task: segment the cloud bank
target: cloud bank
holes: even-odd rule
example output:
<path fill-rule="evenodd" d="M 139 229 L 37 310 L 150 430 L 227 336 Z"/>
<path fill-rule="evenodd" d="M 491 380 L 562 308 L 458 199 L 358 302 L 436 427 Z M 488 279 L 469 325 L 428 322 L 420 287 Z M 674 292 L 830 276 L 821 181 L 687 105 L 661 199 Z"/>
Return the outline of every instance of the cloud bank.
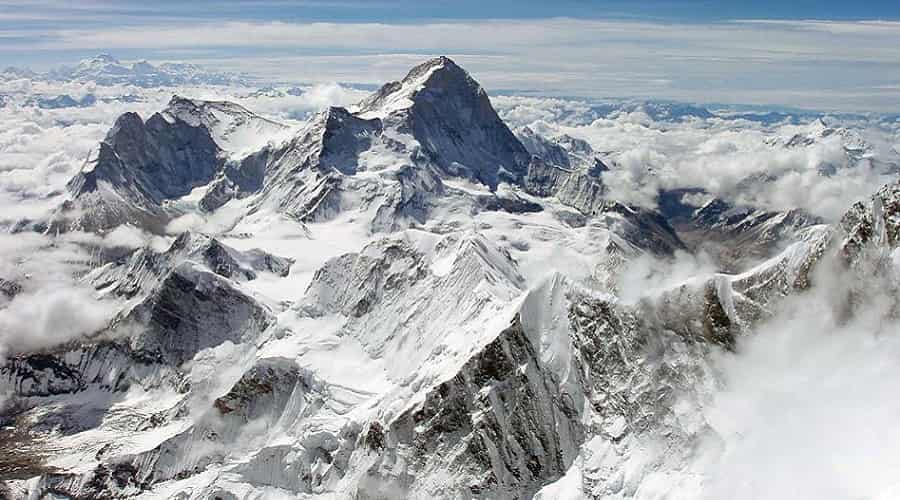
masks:
<path fill-rule="evenodd" d="M 669 98 L 688 101 L 787 105 L 830 110 L 900 110 L 900 22 L 848 21 L 743 21 L 706 23 L 558 19 L 496 20 L 417 23 L 330 23 L 254 22 L 229 20 L 196 22 L 174 19 L 163 24 L 108 24 L 87 29 L 7 30 L 0 55 L 27 52 L 37 55 L 74 50 L 87 53 L 102 50 L 144 51 L 171 58 L 185 59 L 229 70 L 248 71 L 271 78 L 321 82 L 334 81 L 378 83 L 391 79 L 424 56 L 442 53 L 454 56 L 491 89 L 537 90 L 543 94 Z"/>
<path fill-rule="evenodd" d="M 722 440 L 707 448 L 699 463 L 710 480 L 704 498 L 731 498 L 738 499 L 773 498 L 818 499 L 895 498 L 900 488 L 900 402 L 894 396 L 894 382 L 900 374 L 900 327 L 892 311 L 894 298 L 889 297 L 898 276 L 865 276 L 862 282 L 844 274 L 834 262 L 827 262 L 816 271 L 814 288 L 805 294 L 786 301 L 772 320 L 760 326 L 755 334 L 739 341 L 737 355 L 723 355 L 716 364 L 723 375 L 723 385 L 704 414 Z M 840 313 L 849 283 L 859 291 L 856 315 L 849 320 Z"/>
<path fill-rule="evenodd" d="M 898 124 L 894 121 L 881 122 L 877 119 L 858 123 L 837 116 L 795 125 L 786 121 L 769 125 L 742 119 L 684 117 L 675 119 L 655 119 L 640 109 L 605 112 L 605 106 L 597 106 L 585 101 L 523 97 L 494 98 L 502 117 L 516 126 L 527 126 L 549 138 L 567 135 L 585 140 L 614 167 L 602 175 L 612 198 L 655 209 L 657 193 L 664 189 L 702 188 L 712 195 L 740 204 L 778 211 L 800 208 L 831 221 L 838 219 L 851 203 L 866 197 L 895 178 L 900 169 Z"/>

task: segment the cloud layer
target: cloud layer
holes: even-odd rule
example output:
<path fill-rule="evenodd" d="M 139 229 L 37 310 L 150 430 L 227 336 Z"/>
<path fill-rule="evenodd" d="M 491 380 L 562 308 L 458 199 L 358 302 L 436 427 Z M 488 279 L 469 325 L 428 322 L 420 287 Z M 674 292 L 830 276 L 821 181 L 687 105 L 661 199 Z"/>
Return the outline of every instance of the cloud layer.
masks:
<path fill-rule="evenodd" d="M 794 125 L 786 122 L 769 125 L 741 119 L 687 117 L 682 120 L 657 120 L 641 109 L 615 111 L 598 118 L 597 107 L 585 101 L 520 97 L 494 98 L 502 116 L 513 125 L 527 126 L 549 137 L 568 135 L 586 140 L 615 167 L 603 175 L 603 181 L 611 189 L 610 197 L 655 209 L 657 192 L 662 189 L 701 188 L 711 194 L 734 202 L 772 210 L 803 209 L 829 220 L 836 220 L 853 202 L 867 197 L 881 186 L 896 178 L 900 163 L 898 126 L 895 122 L 865 121 L 859 123 L 836 117 Z M 798 144 L 789 144 L 794 137 Z"/>
<path fill-rule="evenodd" d="M 736 499 L 775 498 L 816 499 L 897 498 L 900 462 L 900 403 L 894 396 L 894 382 L 900 374 L 900 326 L 894 317 L 891 290 L 895 290 L 897 275 L 891 276 L 847 276 L 835 262 L 824 262 L 817 270 L 813 290 L 784 302 L 775 317 L 739 343 L 737 355 L 724 355 L 717 364 L 724 378 L 722 387 L 704 413 L 722 441 L 709 448 L 709 455 L 698 461 L 710 479 L 704 498 L 732 498 Z M 849 285 L 858 287 L 857 312 L 849 321 L 839 313 Z"/>
<path fill-rule="evenodd" d="M 418 23 L 311 23 L 231 21 L 190 23 L 177 19 L 161 24 L 130 24 L 44 30 L 6 30 L 0 56 L 25 52 L 37 55 L 65 51 L 140 51 L 204 63 L 223 69 L 250 71 L 264 77 L 308 81 L 346 81 L 372 83 L 394 79 L 423 55 L 443 53 L 455 56 L 489 88 L 535 90 L 545 94 L 593 96 L 629 96 L 678 99 L 699 102 L 775 104 L 844 111 L 900 109 L 900 22 L 850 21 L 738 21 L 697 24 L 632 21 L 560 19 L 498 20 Z"/>

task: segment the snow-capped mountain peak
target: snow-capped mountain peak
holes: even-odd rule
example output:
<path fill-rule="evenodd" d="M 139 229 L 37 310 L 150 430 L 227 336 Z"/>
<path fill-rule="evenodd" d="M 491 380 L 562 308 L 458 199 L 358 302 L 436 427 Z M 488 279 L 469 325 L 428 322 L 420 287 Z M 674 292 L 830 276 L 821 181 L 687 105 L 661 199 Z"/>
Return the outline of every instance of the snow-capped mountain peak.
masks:
<path fill-rule="evenodd" d="M 78 64 L 77 67 L 81 69 L 93 69 L 102 68 L 110 65 L 119 66 L 123 65 L 120 61 L 111 55 L 103 53 L 92 57 L 81 60 Z"/>
<path fill-rule="evenodd" d="M 494 188 L 500 181 L 516 182 L 525 174 L 530 155 L 495 111 L 486 92 L 468 73 L 449 58 L 441 56 L 414 67 L 403 80 L 387 84 L 354 109 L 361 118 L 378 118 L 384 121 L 386 126 L 411 135 L 441 169 L 452 175 L 471 178 Z"/>
<path fill-rule="evenodd" d="M 438 95 L 457 93 L 465 93 L 484 94 L 484 90 L 471 76 L 448 57 L 440 56 L 429 60 L 411 69 L 402 80 L 388 83 L 383 86 L 374 94 L 359 104 L 356 111 L 364 118 L 384 118 L 393 113 L 409 109 L 420 99 L 428 99 Z"/>

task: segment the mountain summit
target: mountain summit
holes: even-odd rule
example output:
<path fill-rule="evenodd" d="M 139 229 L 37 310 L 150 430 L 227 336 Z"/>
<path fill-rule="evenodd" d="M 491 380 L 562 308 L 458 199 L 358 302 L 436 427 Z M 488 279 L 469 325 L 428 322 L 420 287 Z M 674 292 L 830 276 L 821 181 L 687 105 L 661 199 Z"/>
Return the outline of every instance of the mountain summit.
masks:
<path fill-rule="evenodd" d="M 414 67 L 402 81 L 389 83 L 359 105 L 358 115 L 365 118 L 378 118 L 411 134 L 437 165 L 448 174 L 474 178 L 491 187 L 495 187 L 499 181 L 516 182 L 525 174 L 530 156 L 523 146 L 496 113 L 485 90 L 463 69 L 447 57 L 441 56 Z"/>

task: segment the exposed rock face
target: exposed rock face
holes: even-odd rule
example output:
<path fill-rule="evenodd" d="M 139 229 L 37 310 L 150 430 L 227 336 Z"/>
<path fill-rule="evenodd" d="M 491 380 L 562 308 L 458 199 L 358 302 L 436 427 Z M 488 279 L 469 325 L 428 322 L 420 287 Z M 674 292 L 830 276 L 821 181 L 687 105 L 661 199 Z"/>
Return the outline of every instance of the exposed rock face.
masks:
<path fill-rule="evenodd" d="M 76 228 L 92 231 L 101 231 L 129 222 L 161 232 L 168 215 L 162 205 L 163 201 L 185 196 L 195 187 L 206 184 L 214 178 L 225 161 L 219 157 L 220 150 L 206 128 L 177 119 L 172 123 L 158 112 L 145 122 L 135 113 L 126 113 L 117 120 L 116 124 L 82 170 L 68 185 L 77 203 L 63 208 L 63 217 L 70 211 L 75 211 L 72 224 Z"/>
<path fill-rule="evenodd" d="M 698 208 L 684 203 L 681 198 L 687 194 L 702 195 L 702 190 L 673 190 L 660 193 L 661 214 L 667 218 L 688 246 L 701 248 L 714 255 L 725 270 L 736 271 L 750 264 L 773 256 L 782 250 L 787 243 L 798 240 L 805 229 L 823 223 L 821 219 L 799 209 L 780 211 L 770 211 L 744 206 L 737 206 L 718 198 L 711 198 Z"/>
<path fill-rule="evenodd" d="M 273 206 L 297 221 L 324 221 L 360 202 L 350 191 L 358 192 L 362 183 L 374 188 L 370 180 L 351 180 L 361 167 L 360 155 L 378 153 L 392 157 L 393 168 L 414 167 L 423 173 L 397 175 L 401 183 L 399 194 L 389 190 L 381 195 L 386 205 L 404 203 L 396 217 L 401 220 L 419 220 L 428 203 L 422 198 L 441 195 L 440 180 L 428 172 L 471 178 L 494 189 L 500 181 L 518 183 L 525 175 L 530 155 L 495 112 L 484 90 L 467 73 L 447 58 L 437 58 L 413 69 L 403 81 L 387 85 L 352 112 L 342 108 L 330 108 L 313 119 L 309 125 L 284 144 L 267 144 L 259 139 L 283 133 L 285 126 L 264 119 L 232 103 L 189 100 L 175 95 L 164 112 L 153 115 L 146 123 L 133 113 L 122 116 L 86 166 L 69 185 L 74 199 L 63 207 L 56 225 L 102 232 L 126 221 L 162 233 L 167 222 L 181 213 L 169 202 L 186 196 L 196 188 L 204 189 L 198 205 L 205 211 L 216 210 L 232 199 L 259 195 L 254 207 Z M 402 182 L 415 178 L 432 178 L 427 181 Z"/>
<path fill-rule="evenodd" d="M 601 173 L 608 169 L 584 141 L 566 136 L 550 141 L 526 128 L 519 133 L 533 151 L 529 151 L 496 114 L 485 91 L 461 68 L 444 56 L 415 67 L 402 81 L 390 83 L 351 110 L 333 107 L 320 113 L 288 140 L 263 142 L 259 137 L 281 137 L 286 128 L 232 103 L 190 100 L 174 95 L 167 108 L 144 122 L 135 114 L 124 114 L 80 174 L 70 184 L 74 199 L 64 205 L 53 226 L 102 232 L 127 222 L 162 234 L 168 222 L 194 203 L 202 211 L 216 211 L 232 200 L 253 197 L 247 215 L 270 210 L 304 223 L 328 221 L 349 210 L 378 206 L 370 227 L 376 231 L 390 231 L 425 222 L 436 201 L 447 195 L 443 180 L 462 177 L 486 185 L 493 194 L 475 197 L 474 210 L 521 212 L 541 211 L 543 206 L 522 196 L 494 193 L 501 181 L 541 198 L 552 197 L 590 217 L 613 211 L 626 218 L 639 213 L 630 224 L 645 229 L 652 225 L 663 232 L 668 231 L 651 213 L 638 209 L 621 210 L 613 200 L 607 199 Z M 664 251 L 683 246 L 673 240 Z M 190 195 L 199 201 L 181 202 Z M 671 240 L 670 234 L 654 236 Z"/>
<path fill-rule="evenodd" d="M 538 157 L 548 164 L 555 165 L 567 170 L 589 170 L 593 176 L 597 176 L 608 168 L 598 156 L 593 149 L 586 141 L 563 134 L 551 139 L 543 136 L 526 126 L 516 130 L 516 135 L 530 154 Z"/>
<path fill-rule="evenodd" d="M 533 155 L 523 182 L 523 189 L 530 194 L 541 197 L 553 197 L 561 203 L 575 209 L 587 217 L 603 220 L 620 236 L 638 248 L 660 255 L 668 255 L 687 248 L 667 219 L 657 212 L 643 208 L 628 206 L 607 197 L 607 190 L 603 183 L 602 174 L 609 169 L 600 159 L 595 157 L 590 146 L 577 139 L 566 136 L 555 142 L 545 138 L 526 127 L 519 133 Z"/>
<path fill-rule="evenodd" d="M 547 163 L 569 169 L 573 168 L 577 158 L 573 159 L 568 150 L 558 142 L 552 141 L 538 134 L 533 130 L 527 126 L 516 130 L 516 135 L 526 149 L 532 156 L 536 156 L 542 159 Z M 585 144 L 590 152 L 590 146 Z"/>
<path fill-rule="evenodd" d="M 797 242 L 793 243 L 780 254 L 743 273 L 736 275 L 732 286 L 744 296 L 762 305 L 777 301 L 778 299 L 809 288 L 813 279 L 813 271 L 817 263 L 831 251 L 836 237 L 836 229 L 823 225 L 810 227 L 799 233 Z"/>
<path fill-rule="evenodd" d="M 586 388 L 590 402 L 597 416 L 594 431 L 604 438 L 617 443 L 626 435 L 650 432 L 680 432 L 673 403 L 687 391 L 694 390 L 696 381 L 704 376 L 703 356 L 710 350 L 710 345 L 702 335 L 686 336 L 663 327 L 664 322 L 652 304 L 644 304 L 637 308 L 621 307 L 607 301 L 583 297 L 573 303 L 569 311 L 572 341 L 580 368 L 585 371 Z"/>
<path fill-rule="evenodd" d="M 237 281 L 255 278 L 255 270 L 284 273 L 289 262 L 262 252 L 238 252 L 209 237 L 184 233 L 165 254 L 142 249 L 120 264 L 110 264 L 85 279 L 102 281 L 102 290 L 132 299 L 102 335 L 38 353 L 18 355 L 7 360 L 0 370 L 0 392 L 11 398 L 1 411 L 3 419 L 13 418 L 30 431 L 76 436 L 84 432 L 99 432 L 97 441 L 68 445 L 88 447 L 97 465 L 86 474 L 49 472 L 38 484 L 39 491 L 81 497 L 136 494 L 153 483 L 210 462 L 206 455 L 172 461 L 173 453 L 196 435 L 199 442 L 217 443 L 209 437 L 216 427 L 208 423 L 196 431 L 178 431 L 154 449 L 124 457 L 112 451 L 119 445 L 109 440 L 109 433 L 125 427 L 137 433 L 179 429 L 189 413 L 185 397 L 199 379 L 185 362 L 194 360 L 199 352 L 235 344 L 254 343 L 274 321 L 271 311 L 238 288 Z M 220 406 L 247 420 L 261 415 L 254 408 L 278 409 L 277 401 L 287 404 L 280 383 L 304 387 L 299 371 L 273 361 L 248 372 L 231 392 L 222 397 Z M 129 407 L 109 409 L 134 391 L 175 395 L 148 414 L 133 414 Z M 250 387 L 258 388 L 265 402 L 253 407 Z M 3 457 L 13 463 L 27 463 L 27 456 Z M 104 423 L 94 420 L 106 415 Z"/>
<path fill-rule="evenodd" d="M 283 277 L 288 274 L 292 263 L 291 259 L 275 256 L 257 249 L 244 252 L 240 252 L 223 244 L 216 239 L 202 234 L 186 232 L 180 235 L 165 252 L 157 252 L 150 248 L 140 248 L 118 262 L 108 264 L 97 269 L 88 274 L 85 279 L 99 291 L 129 298 L 153 289 L 165 276 L 185 260 L 190 260 L 204 265 L 215 274 L 236 281 L 248 281 L 256 279 L 259 272 L 269 272 Z"/>
<path fill-rule="evenodd" d="M 719 379 L 710 359 L 720 352 L 740 349 L 740 338 L 777 312 L 787 298 L 805 291 L 836 268 L 852 283 L 835 300 L 853 305 L 882 292 L 896 297 L 896 288 L 860 291 L 851 278 L 876 272 L 894 279 L 900 233 L 900 188 L 895 184 L 851 208 L 839 226 L 820 225 L 800 212 L 761 213 L 712 202 L 695 211 L 663 204 L 662 213 L 610 200 L 602 179 L 608 168 L 585 142 L 569 136 L 545 138 L 526 128 L 516 138 L 494 112 L 484 90 L 448 58 L 437 58 L 413 69 L 403 81 L 389 84 L 354 109 L 328 108 L 282 140 L 261 142 L 255 138 L 284 132 L 283 127 L 231 104 L 174 98 L 167 109 L 146 121 L 125 114 L 98 151 L 99 157 L 73 181 L 72 220 L 101 232 L 125 220 L 157 232 L 184 210 L 214 211 L 234 202 L 245 218 L 276 216 L 321 238 L 342 238 L 348 226 L 362 243 L 319 256 L 308 268 L 264 251 L 232 249 L 236 231 L 214 236 L 184 232 L 163 252 L 142 248 L 83 276 L 102 300 L 122 301 L 114 320 L 97 335 L 45 350 L 13 356 L 0 366 L 0 437 L 11 451 L 0 452 L 0 493 L 11 497 L 239 499 L 268 497 L 403 498 L 557 498 L 561 482 L 584 498 L 634 498 L 653 475 L 677 471 L 705 439 L 715 439 L 699 410 Z M 681 220 L 705 235 L 776 253 L 739 274 L 708 273 L 627 299 L 614 287 L 628 260 L 645 255 L 668 258 L 688 247 L 674 227 Z M 291 296 L 277 303 L 264 293 L 274 283 Z M 0 291 L 12 301 L 22 289 L 0 279 Z M 571 278 L 548 271 L 574 268 Z M 794 241 L 775 252 L 784 237 Z"/>
<path fill-rule="evenodd" d="M 801 232 L 801 239 L 773 258 L 739 275 L 717 275 L 672 287 L 630 305 L 557 277 L 523 295 L 523 280 L 510 256 L 479 234 L 447 234 L 424 245 L 416 231 L 378 240 L 356 253 L 334 258 L 318 271 L 295 312 L 306 322 L 340 318 L 341 339 L 356 342 L 372 360 L 390 360 L 385 372 L 390 389 L 378 395 L 339 395 L 345 388 L 304 368 L 290 357 L 265 355 L 243 363 L 225 386 L 214 389 L 202 412 L 189 420 L 183 402 L 159 414 L 163 428 L 185 422 L 152 448 L 132 453 L 103 452 L 88 473 L 45 473 L 35 486 L 38 491 L 87 496 L 141 494 L 181 480 L 199 480 L 207 467 L 228 472 L 230 484 L 204 479 L 203 492 L 234 491 L 269 485 L 294 494 L 342 494 L 371 499 L 423 496 L 493 498 L 549 496 L 555 482 L 579 469 L 583 495 L 594 498 L 626 494 L 638 487 L 645 473 L 635 472 L 623 477 L 620 469 L 638 458 L 644 470 L 677 468 L 707 433 L 705 422 L 694 418 L 708 387 L 717 383 L 709 364 L 710 353 L 731 347 L 786 296 L 808 288 L 815 266 L 838 246 L 849 249 L 888 241 L 889 223 L 895 215 L 888 187 L 872 203 L 855 206 L 846 217 L 848 231 L 815 225 Z M 19 358 L 4 372 L 20 398 L 85 391 L 91 386 L 122 393 L 130 384 L 167 385 L 193 392 L 178 368 L 208 347 L 276 342 L 286 347 L 291 337 L 264 336 L 274 318 L 229 280 L 188 261 L 173 268 L 119 324 L 138 323 L 146 326 L 126 343 L 100 344 L 89 355 Z M 229 450 L 241 449 L 244 433 L 261 422 L 268 440 L 239 461 Z M 169 252 L 197 256 L 216 246 L 203 238 L 183 236 Z M 213 258 L 202 265 L 213 269 L 220 260 Z M 595 453 L 607 454 L 599 468 Z M 652 440 L 663 448 L 645 448 Z"/>
<path fill-rule="evenodd" d="M 5 386 L 13 389 L 14 394 L 23 398 L 34 397 L 43 397 L 81 392 L 90 388 L 97 388 L 108 391 L 124 391 L 132 384 L 150 383 L 153 378 L 165 376 L 143 358 L 131 352 L 123 345 L 112 342 L 101 342 L 93 345 L 75 346 L 67 350 L 37 354 L 16 356 L 0 369 Z"/>
<path fill-rule="evenodd" d="M 765 211 L 746 207 L 735 207 L 719 199 L 714 199 L 696 210 L 692 215 L 692 223 L 701 228 L 709 235 L 724 241 L 737 248 L 741 248 L 752 257 L 764 256 L 764 252 L 772 250 L 779 242 L 792 239 L 799 231 L 809 226 L 822 223 L 821 219 L 797 209 L 780 212 Z"/>
<path fill-rule="evenodd" d="M 13 280 L 5 279 L 0 277 L 0 293 L 6 300 L 13 299 L 17 295 L 22 292 L 23 288 L 21 284 Z"/>
<path fill-rule="evenodd" d="M 298 388 L 305 394 L 313 394 L 316 389 L 316 383 L 311 376 L 303 374 L 292 360 L 277 358 L 267 358 L 257 362 L 246 372 L 241 377 L 228 392 L 214 401 L 215 408 L 223 415 L 229 415 L 240 419 L 245 423 L 265 415 L 277 417 L 291 396 Z"/>
<path fill-rule="evenodd" d="M 855 203 L 840 221 L 840 227 L 846 235 L 841 245 L 842 252 L 851 263 L 857 261 L 866 247 L 876 248 L 884 252 L 889 252 L 897 247 L 900 242 L 900 182 L 883 186 L 870 200 Z"/>
<path fill-rule="evenodd" d="M 297 220 L 309 222 L 327 220 L 354 204 L 356 200 L 343 194 L 347 189 L 344 184 L 354 184 L 352 177 L 358 169 L 360 155 L 377 144 L 402 157 L 399 146 L 380 137 L 381 124 L 379 120 L 367 120 L 356 117 L 343 108 L 333 107 L 316 115 L 305 128 L 291 140 L 278 148 L 263 150 L 253 161 L 263 165 L 260 169 L 263 173 L 260 196 L 255 206 L 271 206 Z"/>
<path fill-rule="evenodd" d="M 183 122 L 191 126 L 205 128 L 221 150 L 231 153 L 253 152 L 266 145 L 269 140 L 279 133 L 288 130 L 286 126 L 253 113 L 241 106 L 227 101 L 206 101 L 190 99 L 175 95 L 161 114 L 170 122 Z"/>
<path fill-rule="evenodd" d="M 254 192 L 260 188 L 262 171 L 254 155 L 237 162 L 229 161 L 228 154 L 253 153 L 266 144 L 264 139 L 287 129 L 282 125 L 260 117 L 235 104 L 225 102 L 197 101 L 173 96 L 166 109 L 144 121 L 135 113 L 127 113 L 121 116 L 79 173 L 71 180 L 68 186 L 73 198 L 62 207 L 56 226 L 103 232 L 125 222 L 162 234 L 167 222 L 181 213 L 166 203 L 187 196 L 196 188 L 216 182 L 212 194 L 207 193 L 201 205 L 207 209 L 217 208 L 224 203 L 221 191 L 228 191 L 228 198 Z"/>
<path fill-rule="evenodd" d="M 606 190 L 600 178 L 591 171 L 584 169 L 577 170 L 546 163 L 541 157 L 534 157 L 529 165 L 524 184 L 526 191 L 537 196 L 555 196 L 559 201 L 584 213 L 592 215 L 602 209 L 603 204 L 609 200 L 605 199 Z"/>
<path fill-rule="evenodd" d="M 806 291 L 815 279 L 835 279 L 826 275 L 838 273 L 845 286 L 833 298 L 838 308 L 846 304 L 846 311 L 836 310 L 848 320 L 862 301 L 897 297 L 896 272 L 885 266 L 885 258 L 896 246 L 887 229 L 900 210 L 895 202 L 896 183 L 882 188 L 870 201 L 857 203 L 849 210 L 838 227 L 816 225 L 799 231 L 799 240 L 774 257 L 738 275 L 717 275 L 706 281 L 687 283 L 631 307 L 589 297 L 576 302 L 569 317 L 581 361 L 593 371 L 585 378 L 596 385 L 591 401 L 601 419 L 595 424 L 599 430 L 586 444 L 566 478 L 545 488 L 535 498 L 555 498 L 563 487 L 567 494 L 588 498 L 633 495 L 648 483 L 655 470 L 669 471 L 671 483 L 697 488 L 685 467 L 693 447 L 713 439 L 699 410 L 704 404 L 704 388 L 717 383 L 715 373 L 710 370 L 708 354 L 720 346 L 729 347 L 736 336 L 750 333 L 754 326 L 780 308 L 785 297 Z M 863 281 L 878 284 L 878 290 L 857 289 Z M 887 315 L 897 314 L 896 299 L 893 303 Z M 883 277 L 873 280 L 873 269 Z M 648 448 L 658 450 L 646 455 Z"/>
<path fill-rule="evenodd" d="M 660 255 L 671 254 L 676 250 L 682 250 L 686 248 L 675 231 L 662 216 L 653 211 L 636 207 L 630 207 L 618 202 L 604 202 L 593 215 L 608 219 L 610 226 L 616 228 L 625 239 L 631 242 L 637 247 Z"/>
<path fill-rule="evenodd" d="M 272 319 L 265 307 L 236 288 L 227 278 L 248 278 L 243 273 L 254 273 L 234 258 L 248 258 L 208 237 L 185 233 L 164 254 L 157 254 L 148 249 L 138 250 L 127 261 L 117 265 L 111 264 L 86 277 L 104 291 L 140 301 L 124 310 L 111 326 L 108 334 L 93 341 L 88 340 L 38 354 L 22 354 L 12 358 L 0 370 L 5 377 L 4 384 L 20 397 L 45 396 L 78 392 L 93 388 L 111 391 L 125 391 L 134 383 L 155 387 L 171 376 L 173 386 L 181 386 L 176 368 L 202 349 L 218 345 L 227 340 L 235 342 L 264 331 Z M 249 255 L 261 270 L 265 265 L 283 272 L 284 259 L 259 252 Z M 196 257 L 206 258 L 201 264 L 190 261 Z"/>
<path fill-rule="evenodd" d="M 268 327 L 272 320 L 267 310 L 251 297 L 245 295 L 217 275 L 189 263 L 183 263 L 174 269 L 160 284 L 150 297 L 136 307 L 122 320 L 124 324 L 134 322 L 147 327 L 142 334 L 132 337 L 131 347 L 143 356 L 176 366 L 191 359 L 200 350 L 218 345 L 226 341 L 237 343 L 244 342 L 253 338 Z"/>
<path fill-rule="evenodd" d="M 517 315 L 511 325 L 465 364 L 454 378 L 439 385 L 426 394 L 424 402 L 393 420 L 388 430 L 385 443 L 374 447 L 388 449 L 368 471 L 369 476 L 392 475 L 390 464 L 394 462 L 399 449 L 410 446 L 416 459 L 401 477 L 392 480 L 402 484 L 386 486 L 382 483 L 372 490 L 402 491 L 415 482 L 444 470 L 459 478 L 458 482 L 452 480 L 431 486 L 435 495 L 472 498 L 494 498 L 533 494 L 546 480 L 560 477 L 574 458 L 575 450 L 584 440 L 582 425 L 578 418 L 580 410 L 570 395 L 559 392 L 559 382 L 541 366 L 539 346 L 533 345 Z M 371 492 L 362 494 L 366 498 L 388 498 Z"/>
<path fill-rule="evenodd" d="M 362 117 L 380 117 L 387 125 L 410 134 L 418 143 L 426 155 L 442 170 L 452 175 L 473 178 L 491 187 L 503 180 L 515 182 L 524 175 L 530 155 L 494 110 L 484 89 L 465 71 L 448 58 L 440 57 L 414 67 L 402 81 L 387 84 L 371 97 L 360 104 L 359 112 Z"/>

